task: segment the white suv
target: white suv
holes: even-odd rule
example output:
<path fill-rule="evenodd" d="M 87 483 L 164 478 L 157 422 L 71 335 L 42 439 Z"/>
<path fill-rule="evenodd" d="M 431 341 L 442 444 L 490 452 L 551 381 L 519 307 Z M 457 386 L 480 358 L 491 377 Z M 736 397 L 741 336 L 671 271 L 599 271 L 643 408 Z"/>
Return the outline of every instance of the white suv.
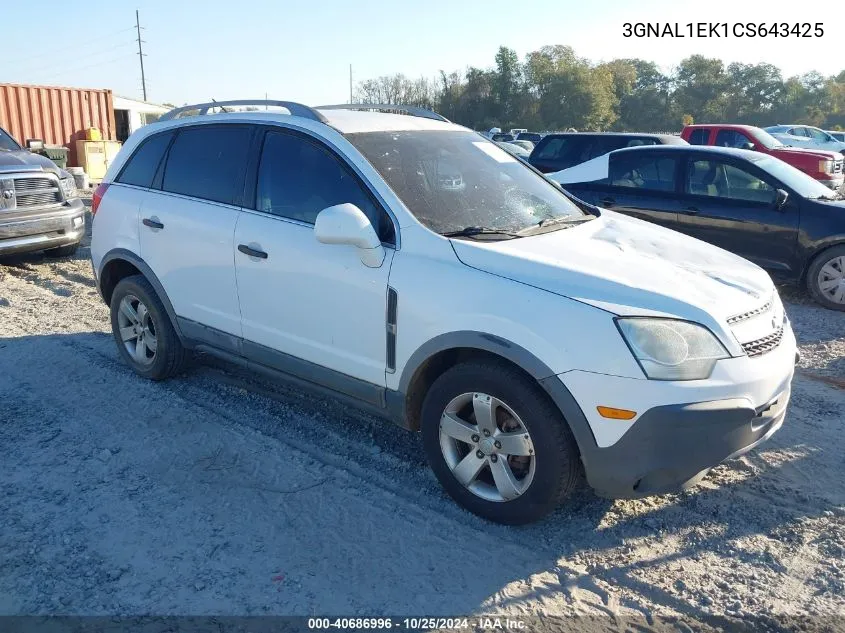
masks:
<path fill-rule="evenodd" d="M 367 111 L 351 106 L 312 108 L 288 102 L 271 102 L 286 111 L 207 113 L 224 102 L 176 110 L 131 136 L 95 194 L 91 255 L 100 293 L 111 308 L 112 329 L 122 357 L 138 374 L 158 381 L 176 373 L 187 349 L 200 350 L 346 399 L 421 434 L 431 467 L 449 494 L 470 511 L 500 523 L 526 523 L 547 514 L 575 487 L 582 469 L 591 487 L 606 497 L 633 497 L 665 492 L 696 482 L 715 465 L 768 439 L 783 423 L 796 356 L 796 342 L 771 278 L 754 264 L 696 239 L 580 202 L 483 137 L 430 112 L 393 105 L 411 115 Z"/>

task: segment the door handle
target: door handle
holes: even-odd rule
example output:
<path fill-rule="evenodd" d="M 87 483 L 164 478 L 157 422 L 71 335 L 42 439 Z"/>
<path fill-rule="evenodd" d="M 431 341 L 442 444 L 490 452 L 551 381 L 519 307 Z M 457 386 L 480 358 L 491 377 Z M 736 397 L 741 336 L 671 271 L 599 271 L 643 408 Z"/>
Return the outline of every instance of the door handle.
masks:
<path fill-rule="evenodd" d="M 699 209 L 697 207 L 691 206 L 680 212 L 685 215 L 696 215 L 699 213 Z"/>
<path fill-rule="evenodd" d="M 155 229 L 164 229 L 164 224 L 159 221 L 155 219 L 149 218 L 143 218 L 142 223 L 146 226 Z"/>
<path fill-rule="evenodd" d="M 240 252 L 249 256 L 264 259 L 268 259 L 268 253 L 260 250 L 254 249 L 245 244 L 241 244 L 237 247 Z"/>
<path fill-rule="evenodd" d="M 611 207 L 615 205 L 616 203 L 615 199 L 611 197 L 605 197 L 599 200 L 599 201 L 601 205 L 607 207 Z"/>

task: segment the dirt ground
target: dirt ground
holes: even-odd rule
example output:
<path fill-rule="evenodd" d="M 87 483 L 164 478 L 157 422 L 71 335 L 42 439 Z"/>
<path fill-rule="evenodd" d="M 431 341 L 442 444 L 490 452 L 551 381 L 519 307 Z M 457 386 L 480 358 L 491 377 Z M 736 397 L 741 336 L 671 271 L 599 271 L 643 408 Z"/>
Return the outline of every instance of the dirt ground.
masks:
<path fill-rule="evenodd" d="M 704 622 L 733 617 L 753 627 L 785 628 L 782 618 L 797 616 L 825 627 L 845 613 L 845 314 L 819 309 L 794 288 L 783 291 L 803 355 L 786 424 L 769 443 L 748 455 L 717 468 L 691 492 L 632 501 L 604 501 L 582 489 L 548 520 L 521 529 L 491 525 L 461 510 L 445 496 L 426 466 L 418 437 L 341 405 L 292 390 L 208 358 L 197 358 L 180 377 L 158 385 L 136 377 L 119 359 L 109 331 L 107 313 L 94 286 L 86 247 L 73 258 L 60 260 L 34 255 L 4 261 L 0 272 L 0 614 L 135 614 L 460 615 L 483 613 L 593 615 L 618 624 L 631 615 L 646 630 L 663 616 Z"/>

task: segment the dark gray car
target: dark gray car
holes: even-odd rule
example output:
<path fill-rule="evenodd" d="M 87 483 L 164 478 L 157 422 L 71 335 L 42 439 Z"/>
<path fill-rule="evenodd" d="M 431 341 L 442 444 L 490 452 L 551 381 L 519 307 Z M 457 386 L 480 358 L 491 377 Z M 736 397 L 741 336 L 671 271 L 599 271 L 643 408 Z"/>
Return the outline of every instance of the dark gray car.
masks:
<path fill-rule="evenodd" d="M 47 158 L 24 149 L 4 130 L 0 127 L 0 256 L 16 253 L 47 250 L 51 255 L 66 256 L 74 253 L 84 234 L 84 205 L 78 197 L 72 176 Z"/>

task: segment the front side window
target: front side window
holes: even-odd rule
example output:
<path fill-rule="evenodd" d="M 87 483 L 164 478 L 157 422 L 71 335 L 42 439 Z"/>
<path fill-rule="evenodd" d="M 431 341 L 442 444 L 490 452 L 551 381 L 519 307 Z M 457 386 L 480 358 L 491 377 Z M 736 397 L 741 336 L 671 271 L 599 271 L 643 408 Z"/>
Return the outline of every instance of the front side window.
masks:
<path fill-rule="evenodd" d="M 173 132 L 166 132 L 150 137 L 141 144 L 129 159 L 116 180 L 120 183 L 134 185 L 148 188 L 152 186 L 153 180 L 173 135 Z"/>
<path fill-rule="evenodd" d="M 355 204 L 370 220 L 383 243 L 395 243 L 393 223 L 386 213 L 363 188 L 359 181 L 349 168 L 323 147 L 299 135 L 279 132 L 268 132 L 265 138 L 258 174 L 256 208 L 260 211 L 314 225 L 320 211 L 328 207 L 345 203 Z"/>
<path fill-rule="evenodd" d="M 820 130 L 813 128 L 806 128 L 810 138 L 820 142 L 826 142 L 830 140 L 827 134 Z"/>
<path fill-rule="evenodd" d="M 722 147 L 739 148 L 744 148 L 746 144 L 753 143 L 753 141 L 744 134 L 734 130 L 719 130 L 716 137 L 715 145 Z"/>
<path fill-rule="evenodd" d="M 675 184 L 676 160 L 670 157 L 643 152 L 625 152 L 617 155 L 611 155 L 609 170 L 609 179 L 612 186 L 654 191 L 675 191 Z"/>
<path fill-rule="evenodd" d="M 420 222 L 435 232 L 444 233 L 475 227 L 517 232 L 537 224 L 541 221 L 563 218 L 582 218 L 586 215 L 557 187 L 502 149 L 472 132 L 459 130 L 412 130 L 414 131 L 370 132 L 347 134 L 348 138 L 372 165 Z"/>
<path fill-rule="evenodd" d="M 698 160 L 690 162 L 688 170 L 688 189 L 690 193 L 750 202 L 769 204 L 773 203 L 776 197 L 776 189 L 769 184 L 750 172 L 730 164 L 715 160 Z"/>
<path fill-rule="evenodd" d="M 238 191 L 242 188 L 242 173 L 249 153 L 251 129 L 245 126 L 204 125 L 180 130 L 170 149 L 166 163 L 162 186 L 163 191 L 196 197 L 226 204 L 236 204 Z"/>
<path fill-rule="evenodd" d="M 2 129 L 0 129 L 0 150 L 5 151 L 17 151 L 21 149 L 20 145 L 7 133 Z"/>

